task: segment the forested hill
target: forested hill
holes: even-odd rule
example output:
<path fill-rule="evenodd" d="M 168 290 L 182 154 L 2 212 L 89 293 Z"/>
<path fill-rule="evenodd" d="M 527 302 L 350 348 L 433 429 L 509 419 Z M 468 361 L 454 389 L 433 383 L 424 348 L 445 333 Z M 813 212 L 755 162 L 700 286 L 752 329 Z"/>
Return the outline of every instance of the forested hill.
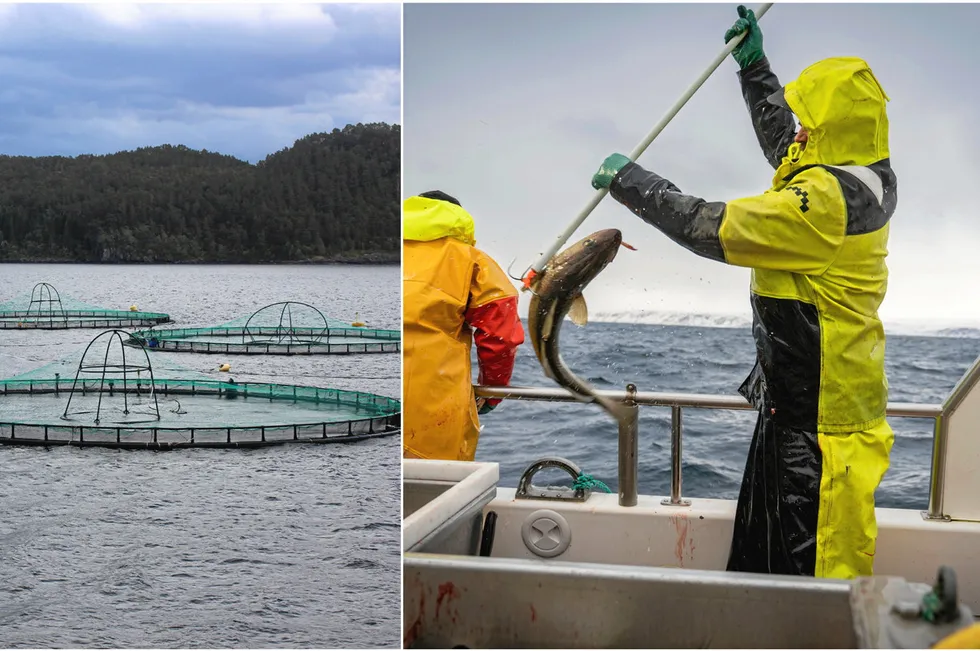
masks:
<path fill-rule="evenodd" d="M 55 157 L 0 156 L 0 261 L 147 262 L 398 262 L 400 251 L 400 126 L 377 123 L 352 125 L 326 133 L 311 134 L 254 165 L 227 155 L 179 146 L 163 145 L 99 156 Z"/>

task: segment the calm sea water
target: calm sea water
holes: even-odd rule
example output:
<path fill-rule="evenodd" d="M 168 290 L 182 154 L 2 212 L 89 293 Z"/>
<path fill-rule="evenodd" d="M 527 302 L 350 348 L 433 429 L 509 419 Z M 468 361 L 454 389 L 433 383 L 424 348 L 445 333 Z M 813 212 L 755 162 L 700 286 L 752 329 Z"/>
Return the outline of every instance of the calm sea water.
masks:
<path fill-rule="evenodd" d="M 0 647 L 114 647 L 118 648 L 217 647 L 400 647 L 400 441 L 393 437 L 348 445 L 288 446 L 258 450 L 189 450 L 165 452 L 0 447 Z M 180 327 L 218 324 L 276 302 L 290 300 L 316 305 L 329 317 L 353 320 L 356 313 L 371 326 L 399 329 L 399 267 L 283 266 L 222 266 L 0 265 L 0 303 L 30 290 L 38 282 L 51 282 L 63 295 L 108 308 L 168 312 Z M 223 378 L 216 368 L 227 361 L 237 381 L 280 382 L 364 391 L 400 397 L 400 355 L 280 357 L 157 353 L 150 357 Z M 100 330 L 24 331 L 0 330 L 0 377 L 8 377 L 79 352 Z"/>
<path fill-rule="evenodd" d="M 734 395 L 755 360 L 750 329 L 598 323 L 578 328 L 566 322 L 562 329 L 562 356 L 575 372 L 602 389 L 623 389 L 630 381 L 643 391 L 710 393 Z M 506 401 L 482 420 L 483 428 L 476 459 L 501 462 L 501 485 L 515 486 L 523 470 L 540 456 L 565 456 L 617 492 L 617 423 L 597 407 L 562 403 Z M 736 499 L 755 421 L 754 411 L 683 410 L 683 493 L 695 497 Z M 940 403 L 980 353 L 980 339 L 890 335 L 887 340 L 886 360 L 891 402 Z M 896 434 L 890 467 L 876 496 L 881 507 L 926 508 L 932 439 L 932 420 L 896 418 L 889 420 Z M 640 407 L 639 492 L 668 495 L 670 484 L 670 408 Z M 512 385 L 558 386 L 544 376 L 527 339 L 519 351 Z M 562 476 L 556 470 L 535 483 Z"/>

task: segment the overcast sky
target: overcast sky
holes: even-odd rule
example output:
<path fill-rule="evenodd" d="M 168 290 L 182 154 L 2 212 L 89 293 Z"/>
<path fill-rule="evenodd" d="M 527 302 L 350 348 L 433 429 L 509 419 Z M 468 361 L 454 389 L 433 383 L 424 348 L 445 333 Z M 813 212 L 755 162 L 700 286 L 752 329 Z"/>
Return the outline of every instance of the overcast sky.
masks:
<path fill-rule="evenodd" d="M 591 177 L 608 153 L 629 153 L 724 47 L 723 34 L 737 17 L 734 4 L 592 4 L 406 5 L 404 12 L 404 196 L 436 188 L 457 196 L 477 219 L 477 244 L 506 267 L 516 257 L 514 272 L 519 276 L 592 198 Z M 936 324 L 980 324 L 980 208 L 975 198 L 980 178 L 976 75 L 980 59 L 974 40 L 980 5 L 776 4 L 761 21 L 766 53 L 782 83 L 792 80 L 809 64 L 829 56 L 865 57 L 891 99 L 889 105 L 891 162 L 899 178 L 899 202 L 891 229 L 889 291 L 880 313 L 886 323 L 929 320 Z M 699 258 L 675 244 L 607 197 L 570 239 L 569 244 L 600 228 L 618 227 L 638 252 L 621 249 L 616 260 L 586 291 L 591 314 L 635 312 L 634 319 L 665 311 L 748 316 L 748 271 Z M 682 191 L 711 200 L 727 200 L 760 193 L 769 187 L 773 174 L 756 141 L 736 78 L 737 64 L 728 57 L 638 161 L 674 182 Z"/>
<path fill-rule="evenodd" d="M 222 152 L 255 162 L 307 135 L 359 122 L 400 122 L 400 5 L 282 4 L 114 4 L 1 4 L 0 13 L 0 153 L 10 155 L 99 154 L 164 143 Z"/>

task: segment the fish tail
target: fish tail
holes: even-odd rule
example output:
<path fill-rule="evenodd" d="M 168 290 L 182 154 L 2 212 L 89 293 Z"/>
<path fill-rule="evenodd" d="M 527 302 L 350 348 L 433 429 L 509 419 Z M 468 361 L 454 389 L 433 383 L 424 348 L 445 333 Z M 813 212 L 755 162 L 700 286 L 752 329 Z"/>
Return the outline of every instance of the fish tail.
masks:
<path fill-rule="evenodd" d="M 589 403 L 596 404 L 613 417 L 618 419 L 619 415 L 619 406 L 616 402 L 598 394 L 590 387 L 579 387 L 578 391 L 572 391 L 581 401 Z"/>
<path fill-rule="evenodd" d="M 616 403 L 604 397 L 596 395 L 595 400 L 608 414 L 618 420 L 619 416 L 619 405 Z"/>

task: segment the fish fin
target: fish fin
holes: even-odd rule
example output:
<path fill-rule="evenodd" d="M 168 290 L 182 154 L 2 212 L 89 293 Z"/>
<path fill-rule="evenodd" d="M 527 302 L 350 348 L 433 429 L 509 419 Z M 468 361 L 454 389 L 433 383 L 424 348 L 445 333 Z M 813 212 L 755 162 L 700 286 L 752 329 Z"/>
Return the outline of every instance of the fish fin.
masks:
<path fill-rule="evenodd" d="M 578 326 L 583 326 L 587 324 L 588 320 L 588 312 L 586 302 L 583 295 L 580 294 L 577 298 L 575 298 L 569 310 L 568 315 L 572 322 Z"/>
<path fill-rule="evenodd" d="M 551 307 L 544 315 L 541 322 L 542 326 L 539 331 L 540 338 L 538 356 L 539 362 L 546 377 L 550 379 L 556 379 L 554 373 L 548 360 L 546 351 L 551 334 L 551 329 L 554 323 L 555 313 L 558 303 L 554 303 Z"/>
<path fill-rule="evenodd" d="M 546 341 L 550 338 L 551 330 L 554 324 L 555 312 L 557 304 L 553 304 L 545 316 L 542 323 L 541 336 L 542 341 Z"/>

